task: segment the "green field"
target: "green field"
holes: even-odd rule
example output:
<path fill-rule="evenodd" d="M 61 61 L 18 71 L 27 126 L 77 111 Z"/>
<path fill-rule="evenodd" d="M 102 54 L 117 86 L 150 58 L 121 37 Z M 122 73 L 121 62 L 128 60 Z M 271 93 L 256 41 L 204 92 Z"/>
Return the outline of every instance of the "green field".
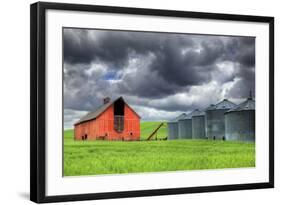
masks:
<path fill-rule="evenodd" d="M 161 123 L 162 122 L 142 122 L 141 125 L 141 140 L 146 140 L 149 136 Z M 157 139 L 159 139 L 167 137 L 167 132 L 168 132 L 167 128 L 167 124 L 165 121 L 162 127 L 158 130 L 157 134 L 158 135 L 153 137 L 154 140 L 157 136 Z"/>
<path fill-rule="evenodd" d="M 150 172 L 186 170 L 215 169 L 222 168 L 255 167 L 255 143 L 233 142 L 206 140 L 178 140 L 168 141 L 136 141 L 132 142 L 118 141 L 73 141 L 73 130 L 66 130 L 64 133 L 64 176 L 87 175 L 127 173 Z M 150 123 L 146 122 L 141 124 L 142 139 L 146 139 L 151 132 L 160 123 Z M 157 135 L 159 137 L 166 136 L 167 129 L 166 124 L 161 129 Z"/>

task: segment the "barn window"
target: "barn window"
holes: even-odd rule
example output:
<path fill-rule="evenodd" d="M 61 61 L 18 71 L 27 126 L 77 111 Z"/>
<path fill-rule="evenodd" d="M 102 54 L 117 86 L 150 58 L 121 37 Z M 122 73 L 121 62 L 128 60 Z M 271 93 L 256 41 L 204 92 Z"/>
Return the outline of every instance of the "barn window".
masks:
<path fill-rule="evenodd" d="M 122 132 L 124 129 L 124 110 L 125 104 L 122 98 L 118 99 L 120 100 L 115 101 L 114 106 L 114 129 L 118 132 Z"/>

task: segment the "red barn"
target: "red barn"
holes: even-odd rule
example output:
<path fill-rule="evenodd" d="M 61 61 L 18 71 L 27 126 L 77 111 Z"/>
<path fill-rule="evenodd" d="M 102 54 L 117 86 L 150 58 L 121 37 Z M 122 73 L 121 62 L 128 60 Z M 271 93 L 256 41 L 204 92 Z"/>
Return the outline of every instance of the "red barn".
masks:
<path fill-rule="evenodd" d="M 121 97 L 111 102 L 109 97 L 104 99 L 104 104 L 96 110 L 87 114 L 83 117 L 75 124 L 74 133 L 75 140 L 94 140 L 98 139 L 105 140 L 140 140 L 140 116 L 126 103 L 122 97 Z"/>

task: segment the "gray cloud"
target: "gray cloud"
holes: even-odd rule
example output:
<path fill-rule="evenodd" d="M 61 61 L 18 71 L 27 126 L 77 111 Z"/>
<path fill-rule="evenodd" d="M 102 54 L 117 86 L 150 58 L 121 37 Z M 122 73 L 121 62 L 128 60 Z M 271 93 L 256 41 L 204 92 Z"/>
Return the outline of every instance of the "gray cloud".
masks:
<path fill-rule="evenodd" d="M 75 122 L 77 122 L 81 117 L 82 116 L 86 114 L 88 112 L 83 111 L 79 111 L 68 109 L 64 109 L 64 128 L 67 129 L 71 128 Z"/>
<path fill-rule="evenodd" d="M 171 116 L 175 113 L 185 112 L 196 107 L 202 108 L 209 104 L 226 97 L 238 101 L 248 96 L 249 90 L 255 91 L 255 37 L 243 37 L 177 34 L 142 32 L 113 31 L 99 30 L 73 29 L 63 29 L 64 73 L 64 108 L 72 110 L 84 110 L 89 111 L 100 105 L 102 97 L 108 96 L 115 98 L 121 95 L 133 106 L 143 112 L 142 118 L 146 120 Z M 163 117 L 148 115 L 149 111 L 153 113 L 163 113 Z"/>

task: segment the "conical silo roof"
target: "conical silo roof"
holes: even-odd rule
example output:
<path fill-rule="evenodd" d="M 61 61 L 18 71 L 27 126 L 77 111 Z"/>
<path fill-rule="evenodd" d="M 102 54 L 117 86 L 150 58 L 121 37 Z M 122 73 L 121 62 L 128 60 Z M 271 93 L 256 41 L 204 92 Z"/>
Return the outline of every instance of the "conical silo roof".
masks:
<path fill-rule="evenodd" d="M 204 112 L 208 110 L 212 110 L 213 109 L 215 105 L 214 104 L 210 104 L 209 106 L 202 110 L 204 111 Z"/>
<path fill-rule="evenodd" d="M 200 109 L 196 109 L 193 114 L 192 117 L 195 116 L 204 116 L 205 114 L 205 112 L 203 111 L 198 110 Z"/>
<path fill-rule="evenodd" d="M 252 98 L 248 98 L 247 100 L 236 106 L 228 111 L 227 112 L 239 111 L 248 110 L 255 110 L 255 102 Z"/>
<path fill-rule="evenodd" d="M 236 105 L 236 104 L 226 99 L 223 100 L 215 105 L 212 105 L 207 108 L 206 111 L 211 110 L 218 110 L 231 109 L 235 107 Z"/>
<path fill-rule="evenodd" d="M 197 109 L 196 109 L 192 111 L 187 114 L 184 118 L 180 119 L 181 120 L 192 119 L 192 118 L 195 114 L 196 116 L 201 113 L 201 111 Z"/>
<path fill-rule="evenodd" d="M 172 122 L 177 122 L 177 121 L 182 119 L 186 117 L 188 115 L 185 113 L 180 114 L 178 117 L 177 117 L 169 121 Z"/>

